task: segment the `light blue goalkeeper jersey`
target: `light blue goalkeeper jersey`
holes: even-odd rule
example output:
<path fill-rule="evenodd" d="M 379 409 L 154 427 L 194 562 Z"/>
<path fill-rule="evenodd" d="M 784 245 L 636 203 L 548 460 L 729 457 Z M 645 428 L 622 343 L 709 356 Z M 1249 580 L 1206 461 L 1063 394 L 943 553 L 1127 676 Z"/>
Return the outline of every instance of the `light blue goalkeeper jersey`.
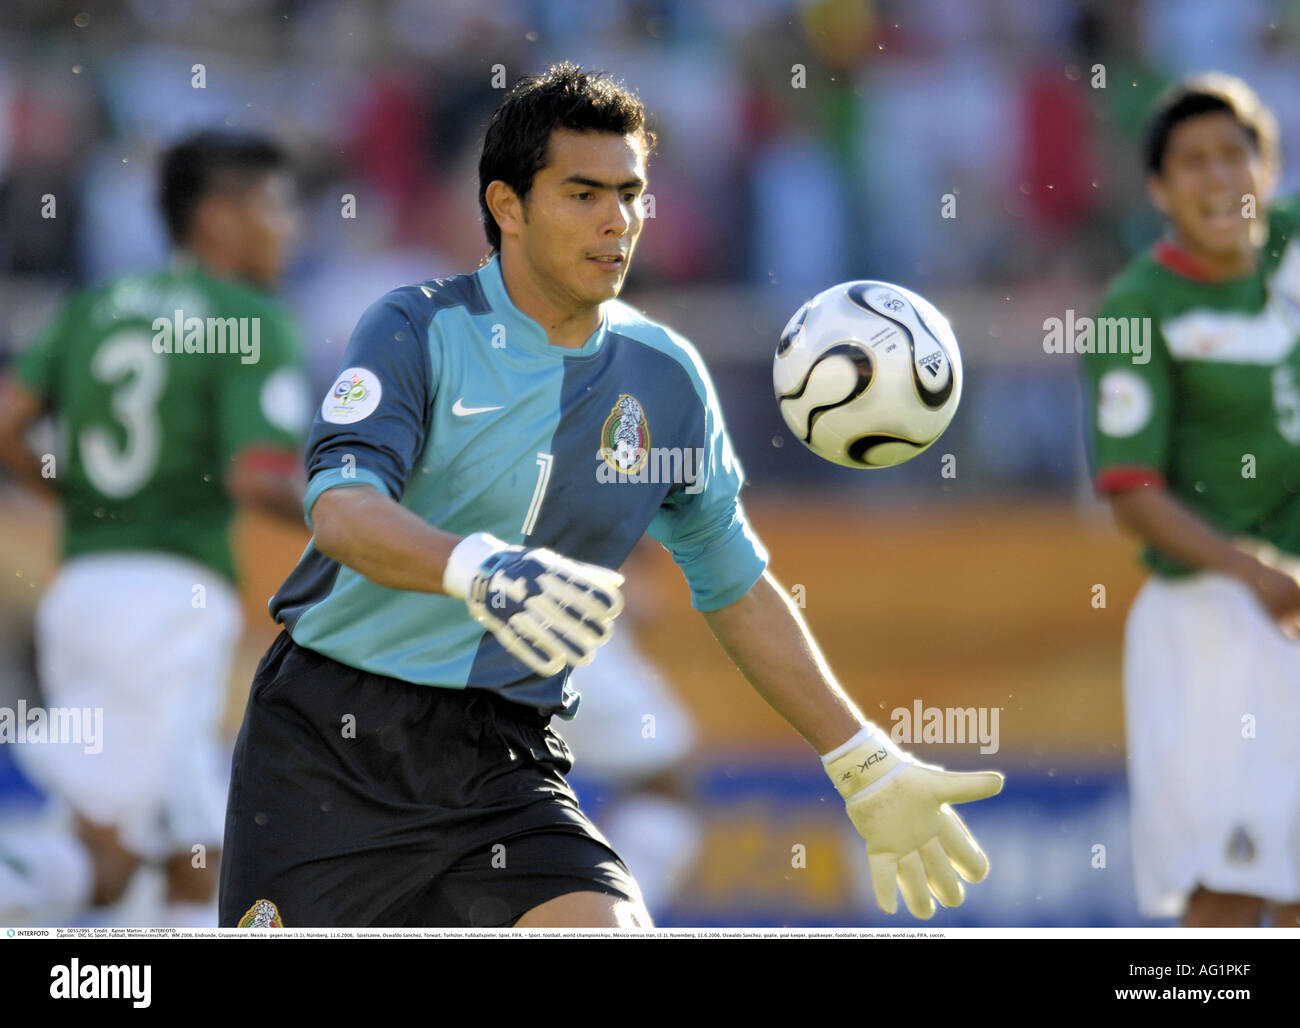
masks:
<path fill-rule="evenodd" d="M 688 580 L 695 609 L 713 611 L 739 600 L 761 576 L 768 557 L 747 522 L 738 497 L 744 475 L 729 441 L 711 381 L 692 344 L 618 300 L 604 303 L 602 324 L 580 349 L 552 346 L 541 326 L 513 306 L 496 257 L 477 272 L 392 290 L 366 310 L 351 337 L 342 371 L 317 412 L 307 447 L 307 520 L 317 498 L 328 488 L 368 485 L 386 493 L 429 523 L 458 536 L 485 530 L 507 542 L 545 548 L 582 561 L 618 569 L 646 531 L 669 550 Z M 545 679 L 528 670 L 470 617 L 463 601 L 442 595 L 386 589 L 309 546 L 270 603 L 270 611 L 299 644 L 361 670 L 432 686 L 487 688 L 522 704 L 572 717 L 578 701 L 565 672 Z"/>

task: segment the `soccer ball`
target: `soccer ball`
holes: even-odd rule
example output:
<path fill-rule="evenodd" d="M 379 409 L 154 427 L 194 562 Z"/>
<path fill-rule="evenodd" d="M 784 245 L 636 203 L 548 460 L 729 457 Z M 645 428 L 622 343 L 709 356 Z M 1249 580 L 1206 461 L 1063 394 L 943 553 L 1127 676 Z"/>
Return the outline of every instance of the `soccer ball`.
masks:
<path fill-rule="evenodd" d="M 958 345 L 948 321 L 924 298 L 906 289 L 878 280 L 845 281 L 820 293 L 800 307 L 782 332 L 774 360 L 773 381 L 780 412 L 792 432 L 819 457 L 852 468 L 877 468 L 897 465 L 915 456 L 936 441 L 953 418 L 961 395 L 962 367 Z"/>

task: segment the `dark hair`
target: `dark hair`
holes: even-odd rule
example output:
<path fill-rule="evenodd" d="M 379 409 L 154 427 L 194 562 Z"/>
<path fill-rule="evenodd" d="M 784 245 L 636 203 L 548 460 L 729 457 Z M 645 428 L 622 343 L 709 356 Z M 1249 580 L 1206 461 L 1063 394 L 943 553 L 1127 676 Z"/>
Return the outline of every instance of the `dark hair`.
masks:
<path fill-rule="evenodd" d="M 479 201 L 487 239 L 494 253 L 501 247 L 501 232 L 486 203 L 487 186 L 496 179 L 507 183 L 521 199 L 527 196 L 537 172 L 546 165 L 550 136 L 555 129 L 608 132 L 623 135 L 640 133 L 647 156 L 655 148 L 655 134 L 647 128 L 645 108 L 637 95 L 602 72 L 588 72 L 568 62 L 550 66 L 542 75 L 524 77 L 511 88 L 489 120 L 479 165 Z"/>
<path fill-rule="evenodd" d="M 1172 130 L 1184 120 L 1210 113 L 1229 113 L 1248 135 L 1257 154 L 1267 163 L 1275 161 L 1277 154 L 1277 124 L 1272 113 L 1243 80 L 1221 73 L 1209 73 L 1184 79 L 1168 89 L 1161 95 L 1148 119 L 1143 144 L 1143 157 L 1146 171 L 1151 174 L 1160 174 Z"/>
<path fill-rule="evenodd" d="M 173 245 L 183 243 L 190 233 L 194 215 L 202 199 L 214 193 L 240 191 L 253 185 L 265 174 L 288 167 L 288 161 L 284 151 L 269 138 L 258 135 L 217 130 L 204 130 L 188 137 L 170 147 L 163 155 L 160 168 L 159 201 Z"/>

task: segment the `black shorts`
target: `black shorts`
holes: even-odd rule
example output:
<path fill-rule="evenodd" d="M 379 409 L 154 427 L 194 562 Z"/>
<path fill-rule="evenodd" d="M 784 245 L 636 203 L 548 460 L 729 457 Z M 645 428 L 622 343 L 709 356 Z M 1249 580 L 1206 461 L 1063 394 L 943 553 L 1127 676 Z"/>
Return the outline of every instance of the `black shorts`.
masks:
<path fill-rule="evenodd" d="M 484 927 L 513 925 L 526 911 L 556 896 L 575 891 L 595 891 L 640 902 L 639 890 L 623 862 L 584 814 L 563 776 L 572 766 L 571 752 L 549 725 L 550 717 L 481 690 L 421 686 L 351 668 L 299 645 L 282 632 L 258 667 L 234 753 L 220 874 L 220 924 L 225 928 L 273 918 L 288 927 Z"/>

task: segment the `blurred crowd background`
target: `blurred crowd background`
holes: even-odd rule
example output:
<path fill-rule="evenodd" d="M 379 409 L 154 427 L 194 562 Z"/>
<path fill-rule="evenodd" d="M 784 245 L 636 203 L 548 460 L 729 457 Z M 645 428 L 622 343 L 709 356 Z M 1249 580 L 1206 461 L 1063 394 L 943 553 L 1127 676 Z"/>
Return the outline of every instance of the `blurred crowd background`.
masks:
<path fill-rule="evenodd" d="M 806 585 L 807 615 L 849 688 L 883 724 L 896 703 L 978 704 L 1003 709 L 1001 752 L 988 758 L 969 745 L 929 751 L 949 766 L 1007 769 L 1008 792 L 968 818 L 993 857 L 994 877 L 944 923 L 1133 923 L 1135 916 L 1127 863 L 1119 650 L 1124 611 L 1141 577 L 1132 553 L 1090 496 L 1075 357 L 1043 353 L 1043 319 L 1091 312 L 1107 279 L 1160 231 L 1145 194 L 1138 144 L 1146 108 L 1165 85 L 1188 72 L 1216 69 L 1244 76 L 1279 115 L 1285 191 L 1300 185 L 1291 157 L 1300 134 L 1300 0 L 643 0 L 107 0 L 83 5 L 10 0 L 0 16 L 0 364 L 22 348 L 69 290 L 166 260 L 166 241 L 154 201 L 156 156 L 183 132 L 210 124 L 270 130 L 296 158 L 306 223 L 283 293 L 299 323 L 314 385 L 324 391 L 360 312 L 392 286 L 474 269 L 487 252 L 477 208 L 477 162 L 486 118 L 517 77 L 561 58 L 615 73 L 643 95 L 661 142 L 649 168 L 652 207 L 624 297 L 693 339 L 711 368 L 750 483 L 750 505 L 784 581 Z M 643 580 L 666 614 L 642 627 L 642 645 L 692 710 L 713 763 L 701 765 L 696 794 L 712 825 L 676 910 L 678 923 L 861 923 L 872 918 L 863 860 L 808 749 L 740 681 L 686 605 L 676 570 L 661 562 Z M 831 283 L 877 277 L 924 292 L 953 322 L 968 373 L 961 408 L 943 441 L 902 468 L 858 473 L 818 461 L 784 430 L 771 394 L 771 356 L 780 329 L 802 301 Z M 18 516 L 0 484 L 9 686 L 31 665 L 22 648 L 50 531 Z M 272 635 L 264 604 L 304 542 L 243 526 L 250 626 L 243 675 Z M 843 856 L 802 876 L 789 870 L 790 839 L 840 839 Z M 1112 847 L 1108 875 L 1089 862 L 1099 841 Z M 1096 582 L 1111 589 L 1104 610 L 1089 602 Z M 41 217 L 42 195 L 57 196 L 57 219 Z M 955 479 L 939 475 L 942 455 L 957 455 Z M 341 217 L 344 196 L 356 197 L 356 218 Z M 236 677 L 231 722 L 244 702 Z"/>
<path fill-rule="evenodd" d="M 1081 464 L 1069 375 L 1061 360 L 1034 361 L 1044 316 L 1090 305 L 1102 281 L 1157 231 L 1146 200 L 1136 147 L 1146 106 L 1171 78 L 1210 66 L 1247 77 L 1280 117 L 1287 146 L 1300 135 L 1296 58 L 1300 5 L 1292 0 L 1148 0 L 1126 4 L 1070 0 L 750 0 L 660 0 L 611 4 L 566 0 L 123 0 L 83 5 L 13 0 L 0 13 L 0 262 L 7 316 L 0 325 L 0 354 L 21 346 L 55 297 L 71 287 L 160 262 L 166 242 L 153 201 L 155 157 L 184 130 L 216 122 L 270 130 L 298 156 L 308 225 L 287 285 L 317 381 L 328 379 L 359 311 L 390 286 L 476 267 L 485 250 L 475 197 L 481 131 L 505 84 L 558 58 L 610 70 L 639 90 L 655 117 L 662 145 L 651 166 L 654 211 L 629 280 L 628 297 L 680 326 L 715 365 L 728 365 L 722 394 L 732 420 L 757 425 L 738 439 L 754 482 L 809 475 L 853 489 L 869 484 L 771 446 L 777 423 L 761 384 L 772 339 L 800 301 L 835 281 L 874 276 L 926 291 L 952 318 L 968 362 L 1002 369 L 974 381 L 953 434 L 965 440 L 972 488 L 1069 489 Z M 868 488 L 903 489 L 933 471 L 919 463 Z M 50 225 L 36 197 L 58 196 L 58 220 Z M 342 195 L 357 196 L 357 218 L 340 218 Z M 1286 164 L 1284 188 L 1300 184 L 1300 171 Z M 205 88 L 192 88 L 194 64 L 204 65 Z"/>

